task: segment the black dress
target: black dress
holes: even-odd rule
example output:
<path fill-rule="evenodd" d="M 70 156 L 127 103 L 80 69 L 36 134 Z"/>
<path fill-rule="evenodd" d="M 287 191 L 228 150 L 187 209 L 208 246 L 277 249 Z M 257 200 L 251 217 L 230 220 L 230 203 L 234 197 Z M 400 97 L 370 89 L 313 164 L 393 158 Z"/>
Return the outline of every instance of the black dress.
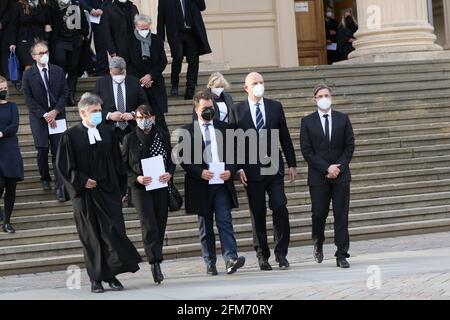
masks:
<path fill-rule="evenodd" d="M 139 268 L 138 263 L 142 261 L 140 256 L 126 234 L 125 225 L 122 210 L 122 195 L 126 194 L 127 177 L 122 160 L 118 142 L 112 128 L 106 125 L 99 125 L 98 129 L 102 140 L 90 145 L 88 137 L 88 130 L 82 123 L 67 130 L 63 135 L 59 147 L 56 165 L 64 185 L 66 192 L 72 200 L 75 220 L 79 237 L 83 245 L 87 271 L 91 280 L 100 281 L 106 281 L 121 273 L 130 272 L 136 272 Z M 97 187 L 91 190 L 84 188 L 88 178 L 97 181 Z"/>
<path fill-rule="evenodd" d="M 23 162 L 19 147 L 17 133 L 19 125 L 19 115 L 17 105 L 11 102 L 8 102 L 4 104 L 0 104 L 0 132 L 3 132 L 4 137 L 0 139 L 0 177 L 9 178 L 14 178 L 22 181 L 24 177 L 24 171 Z"/>

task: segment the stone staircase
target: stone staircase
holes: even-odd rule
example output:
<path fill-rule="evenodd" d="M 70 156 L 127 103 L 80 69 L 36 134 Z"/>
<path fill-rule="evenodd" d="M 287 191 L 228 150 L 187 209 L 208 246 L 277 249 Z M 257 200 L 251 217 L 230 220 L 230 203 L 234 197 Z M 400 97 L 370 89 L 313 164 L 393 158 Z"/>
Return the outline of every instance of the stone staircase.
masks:
<path fill-rule="evenodd" d="M 267 68 L 258 70 L 265 76 L 267 96 L 282 101 L 299 161 L 299 176 L 294 184 L 286 184 L 291 225 L 292 245 L 311 244 L 310 200 L 306 183 L 307 169 L 300 152 L 299 139 L 299 127 L 301 118 L 315 110 L 311 98 L 312 87 L 320 82 L 325 82 L 335 88 L 334 109 L 350 114 L 358 141 L 352 165 L 353 180 L 351 196 L 350 231 L 352 240 L 450 230 L 450 60 L 442 61 L 408 62 L 393 64 L 378 64 L 351 66 L 331 66 L 282 69 Z M 63 269 L 72 264 L 83 265 L 82 249 L 75 229 L 70 203 L 57 203 L 52 192 L 44 192 L 41 188 L 35 159 L 36 155 L 33 144 L 23 97 L 11 88 L 11 100 L 19 103 L 21 122 L 19 137 L 25 165 L 25 179 L 18 187 L 17 200 L 12 222 L 18 231 L 12 235 L 0 233 L 0 275 L 31 273 Z M 186 215 L 181 211 L 169 214 L 164 250 L 166 259 L 200 255 L 200 250 L 196 217 Z M 252 248 L 252 234 L 248 206 L 243 187 L 237 184 L 240 208 L 233 213 L 235 231 L 241 250 Z M 171 131 L 191 120 L 192 107 L 189 102 L 170 98 L 168 123 Z M 129 237 L 143 255 L 140 226 L 134 209 L 125 208 L 124 213 Z M 242 82 L 248 70 L 233 70 L 224 73 L 233 86 L 231 92 L 236 101 L 243 99 Z M 83 92 L 92 89 L 95 79 L 89 78 L 80 80 L 79 91 Z M 180 191 L 184 193 L 182 168 L 178 168 L 175 179 Z M 69 123 L 79 121 L 76 108 L 68 108 Z M 327 235 L 332 242 L 332 213 L 327 224 Z M 208 74 L 201 74 L 199 79 L 201 87 L 207 82 Z M 268 221 L 269 234 L 273 225 Z"/>

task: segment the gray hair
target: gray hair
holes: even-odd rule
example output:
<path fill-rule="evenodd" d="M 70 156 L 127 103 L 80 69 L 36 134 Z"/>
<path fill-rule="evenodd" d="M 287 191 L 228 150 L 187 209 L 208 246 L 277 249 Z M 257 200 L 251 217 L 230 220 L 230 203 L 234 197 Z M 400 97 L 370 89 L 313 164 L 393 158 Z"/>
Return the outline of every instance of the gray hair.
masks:
<path fill-rule="evenodd" d="M 110 69 L 116 69 L 121 72 L 125 70 L 127 66 L 125 61 L 122 57 L 116 56 L 112 58 L 111 59 L 109 66 Z"/>
<path fill-rule="evenodd" d="M 82 95 L 80 100 L 78 103 L 78 109 L 80 110 L 84 110 L 88 108 L 89 106 L 93 106 L 102 105 L 103 103 L 102 99 L 97 95 L 92 93 L 87 92 Z"/>
<path fill-rule="evenodd" d="M 134 22 L 135 26 L 138 22 L 144 22 L 150 24 L 152 24 L 152 20 L 150 16 L 143 14 L 137 14 L 136 16 L 135 14 Z"/>

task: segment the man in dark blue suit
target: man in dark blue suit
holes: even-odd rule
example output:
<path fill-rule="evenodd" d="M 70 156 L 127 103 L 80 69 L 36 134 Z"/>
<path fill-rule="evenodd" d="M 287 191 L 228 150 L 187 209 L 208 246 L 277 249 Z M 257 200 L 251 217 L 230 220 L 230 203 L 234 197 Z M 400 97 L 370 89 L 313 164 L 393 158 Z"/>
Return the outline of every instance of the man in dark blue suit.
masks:
<path fill-rule="evenodd" d="M 96 74 L 101 76 L 108 73 L 108 63 L 107 44 L 105 40 L 104 32 L 103 28 L 102 17 L 104 8 L 112 3 L 112 0 L 80 0 L 81 5 L 83 9 L 88 11 L 92 17 L 100 17 L 100 23 L 91 23 L 92 31 L 94 35 L 94 42 L 96 54 L 97 64 Z"/>
<path fill-rule="evenodd" d="M 287 257 L 290 235 L 289 214 L 287 208 L 287 199 L 284 189 L 284 164 L 280 149 L 284 152 L 289 169 L 288 173 L 291 184 L 295 181 L 297 164 L 294 148 L 286 122 L 284 111 L 281 103 L 264 97 L 264 81 L 262 75 L 253 71 L 246 77 L 245 88 L 248 94 L 248 99 L 235 105 L 232 109 L 233 115 L 232 126 L 236 129 L 240 129 L 254 137 L 254 142 L 249 139 L 245 139 L 245 159 L 237 161 L 241 168 L 240 175 L 241 182 L 246 188 L 252 219 L 254 247 L 259 261 L 260 270 L 273 270 L 269 262 L 270 252 L 267 239 L 266 220 L 267 211 L 266 204 L 266 192 L 269 197 L 269 205 L 272 212 L 275 247 L 274 252 L 280 269 L 289 269 L 289 264 Z M 258 155 L 257 159 L 251 159 L 254 154 Z M 242 151 L 238 148 L 238 159 Z M 265 151 L 261 146 L 267 146 Z"/>
<path fill-rule="evenodd" d="M 69 92 L 63 69 L 55 65 L 49 63 L 49 53 L 48 46 L 45 42 L 41 41 L 33 45 L 30 52 L 33 58 L 36 62 L 31 68 L 24 72 L 22 86 L 26 104 L 29 110 L 29 114 L 30 124 L 36 149 L 38 153 L 37 160 L 41 178 L 42 185 L 44 190 L 52 190 L 50 185 L 51 179 L 49 171 L 48 158 L 49 148 L 52 154 L 52 158 L 53 168 L 55 168 L 56 155 L 60 139 L 62 134 L 49 135 L 49 127 L 56 128 L 56 120 L 65 119 L 65 107 Z M 58 201 L 65 201 L 65 199 L 58 176 L 54 169 L 56 194 Z"/>

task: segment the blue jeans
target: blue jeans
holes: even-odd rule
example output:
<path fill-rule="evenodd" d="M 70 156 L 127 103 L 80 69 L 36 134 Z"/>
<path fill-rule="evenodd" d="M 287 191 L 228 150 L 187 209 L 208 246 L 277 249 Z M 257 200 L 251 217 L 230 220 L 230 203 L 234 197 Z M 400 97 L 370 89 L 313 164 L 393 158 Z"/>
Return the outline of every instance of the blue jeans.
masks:
<path fill-rule="evenodd" d="M 209 199 L 210 203 L 210 210 L 208 214 L 204 216 L 199 216 L 199 228 L 202 256 L 207 265 L 215 265 L 217 261 L 216 253 L 215 236 L 213 227 L 214 223 L 214 212 L 215 216 L 216 224 L 219 234 L 222 255 L 225 263 L 231 259 L 237 259 L 237 245 L 232 224 L 231 207 L 231 200 L 228 191 L 222 184 L 218 186 L 211 186 Z"/>

